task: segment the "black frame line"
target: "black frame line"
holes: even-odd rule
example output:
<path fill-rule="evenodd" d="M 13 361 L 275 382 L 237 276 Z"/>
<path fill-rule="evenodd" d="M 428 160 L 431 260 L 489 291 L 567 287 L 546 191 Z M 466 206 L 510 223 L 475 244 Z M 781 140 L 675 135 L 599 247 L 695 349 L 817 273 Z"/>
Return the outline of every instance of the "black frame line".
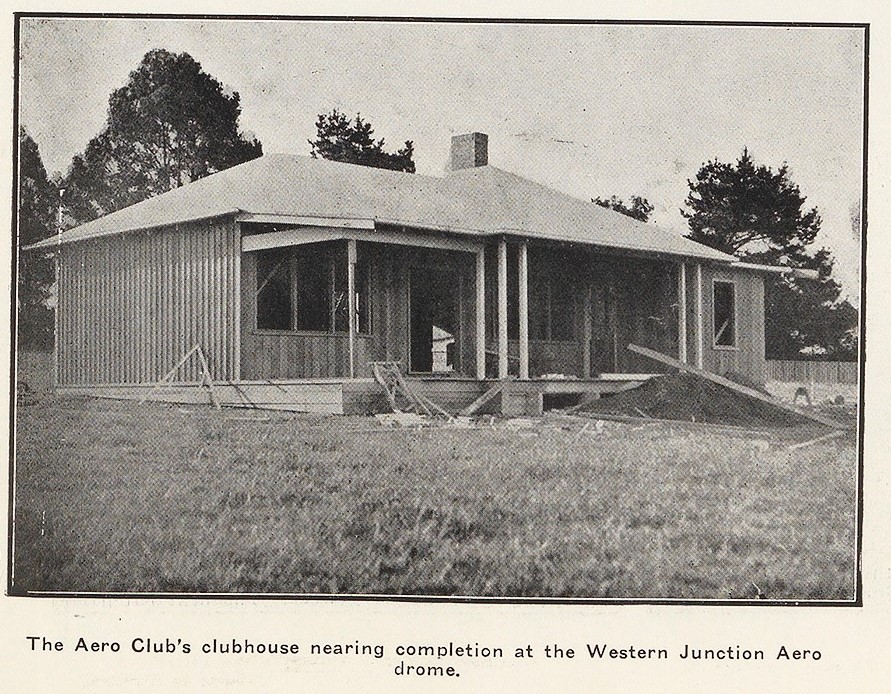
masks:
<path fill-rule="evenodd" d="M 368 601 L 373 602 L 545 605 L 636 605 L 745 607 L 863 607 L 863 578 L 862 574 L 864 451 L 866 348 L 866 281 L 867 277 L 869 82 L 870 22 L 819 22 L 605 19 L 386 16 L 219 14 L 48 12 L 13 12 L 13 72 L 11 241 L 15 252 L 11 253 L 11 278 L 9 426 L 8 555 L 6 596 L 10 597 L 95 599 L 242 600 Z M 861 223 L 860 234 L 859 380 L 856 523 L 854 597 L 850 600 L 787 600 L 652 598 L 599 598 L 435 596 L 370 594 L 238 593 L 187 593 L 52 591 L 13 592 L 15 495 L 16 354 L 17 322 L 18 213 L 19 151 L 20 30 L 22 20 L 33 18 L 72 19 L 118 19 L 208 21 L 261 21 L 446 24 L 543 25 L 580 26 L 610 25 L 621 26 L 767 27 L 824 29 L 831 28 L 864 29 Z"/>

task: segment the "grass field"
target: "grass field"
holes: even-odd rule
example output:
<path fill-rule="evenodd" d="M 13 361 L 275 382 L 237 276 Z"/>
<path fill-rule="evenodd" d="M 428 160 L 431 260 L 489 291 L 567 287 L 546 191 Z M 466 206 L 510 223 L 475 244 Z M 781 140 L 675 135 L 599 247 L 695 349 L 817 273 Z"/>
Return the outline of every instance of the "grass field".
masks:
<path fill-rule="evenodd" d="M 672 425 L 599 424 L 580 418 L 548 417 L 523 427 L 509 421 L 478 429 L 380 430 L 374 418 L 313 416 L 53 397 L 39 374 L 26 378 L 37 395 L 19 407 L 17 425 L 14 591 L 363 593 L 498 596 L 850 599 L 854 590 L 856 453 L 854 435 L 790 452 L 789 443 L 819 436 L 824 430 L 791 429 L 767 435 L 705 432 Z M 32 357 L 21 372 L 45 370 L 46 358 Z"/>

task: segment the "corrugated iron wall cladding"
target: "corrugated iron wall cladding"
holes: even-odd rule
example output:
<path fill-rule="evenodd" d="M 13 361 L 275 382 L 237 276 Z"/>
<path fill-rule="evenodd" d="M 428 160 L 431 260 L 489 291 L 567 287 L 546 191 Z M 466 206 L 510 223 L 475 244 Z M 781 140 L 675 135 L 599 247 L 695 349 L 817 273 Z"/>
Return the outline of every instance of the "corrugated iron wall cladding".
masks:
<path fill-rule="evenodd" d="M 180 225 L 63 246 L 59 274 L 59 318 L 58 353 L 59 385 L 111 383 L 144 383 L 158 381 L 194 344 L 201 344 L 215 379 L 234 379 L 238 377 L 234 326 L 238 281 L 235 275 L 239 267 L 240 239 L 237 224 L 229 219 Z M 197 380 L 200 371 L 197 360 L 190 360 L 176 376 L 176 380 Z"/>

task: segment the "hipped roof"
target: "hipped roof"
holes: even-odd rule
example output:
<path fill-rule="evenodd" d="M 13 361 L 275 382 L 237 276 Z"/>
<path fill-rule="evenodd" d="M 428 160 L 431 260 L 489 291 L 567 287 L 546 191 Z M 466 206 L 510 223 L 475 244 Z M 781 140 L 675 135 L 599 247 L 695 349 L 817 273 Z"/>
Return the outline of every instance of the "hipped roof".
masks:
<path fill-rule="evenodd" d="M 461 170 L 439 177 L 403 173 L 300 156 L 275 154 L 264 156 L 194 182 L 74 228 L 30 247 L 36 248 L 238 213 L 326 218 L 399 225 L 479 237 L 504 234 L 625 250 L 730 262 L 735 258 L 650 223 L 643 223 L 609 209 L 570 196 L 492 166 Z"/>

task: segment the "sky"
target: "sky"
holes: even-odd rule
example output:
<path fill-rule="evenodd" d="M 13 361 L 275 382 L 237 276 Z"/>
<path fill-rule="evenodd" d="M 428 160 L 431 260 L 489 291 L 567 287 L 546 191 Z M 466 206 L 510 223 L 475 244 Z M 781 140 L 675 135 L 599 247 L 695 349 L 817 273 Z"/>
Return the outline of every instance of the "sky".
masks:
<path fill-rule="evenodd" d="M 655 205 L 652 221 L 683 234 L 688 228 L 679 211 L 689 190 L 687 183 L 707 160 L 734 162 L 746 146 L 757 163 L 777 168 L 785 162 L 810 207 L 817 207 L 824 222 L 816 243 L 832 249 L 843 291 L 856 305 L 859 294 L 859 233 L 852 228 L 851 214 L 859 208 L 862 192 L 864 31 L 857 28 L 511 24 L 475 23 L 204 20 L 26 19 L 21 22 L 19 120 L 38 144 L 48 172 L 63 172 L 104 125 L 110 92 L 124 84 L 145 53 L 154 48 L 188 52 L 209 73 L 242 98 L 241 128 L 261 139 L 265 152 L 308 154 L 317 116 L 334 108 L 369 121 L 391 150 L 412 139 L 418 173 L 441 176 L 447 168 L 451 135 L 479 131 L 489 134 L 489 163 L 580 198 L 642 195 Z"/>

